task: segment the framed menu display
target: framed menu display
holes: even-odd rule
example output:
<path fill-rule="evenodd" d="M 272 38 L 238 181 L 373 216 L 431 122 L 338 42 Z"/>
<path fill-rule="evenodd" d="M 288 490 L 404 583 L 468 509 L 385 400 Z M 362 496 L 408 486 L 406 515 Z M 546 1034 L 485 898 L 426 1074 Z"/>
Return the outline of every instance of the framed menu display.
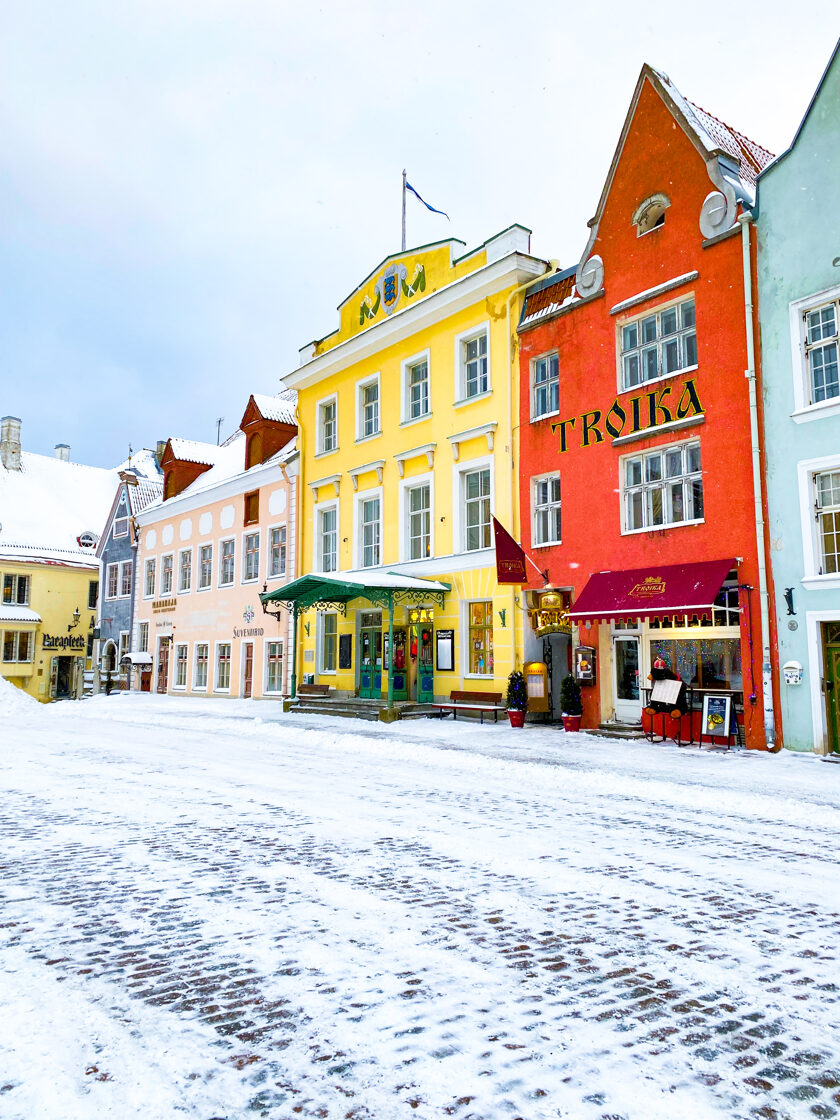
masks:
<path fill-rule="evenodd" d="M 703 700 L 701 736 L 729 738 L 730 734 L 731 712 L 731 696 L 706 694 Z"/>
<path fill-rule="evenodd" d="M 436 671 L 452 671 L 454 668 L 454 630 L 448 629 L 446 630 L 437 630 L 435 633 L 436 655 Z"/>

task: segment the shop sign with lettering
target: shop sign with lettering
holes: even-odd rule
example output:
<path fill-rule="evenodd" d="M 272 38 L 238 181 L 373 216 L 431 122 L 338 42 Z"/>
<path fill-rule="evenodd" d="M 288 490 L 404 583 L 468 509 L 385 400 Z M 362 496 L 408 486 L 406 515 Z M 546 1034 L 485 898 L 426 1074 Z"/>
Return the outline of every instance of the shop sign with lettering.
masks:
<path fill-rule="evenodd" d="M 86 647 L 85 637 L 83 635 L 73 636 L 68 635 L 60 636 L 54 636 L 47 633 L 42 634 L 42 645 L 44 650 L 77 650 L 84 651 Z"/>
<path fill-rule="evenodd" d="M 568 617 L 569 607 L 568 597 L 560 593 L 548 591 L 541 594 L 537 597 L 536 606 L 529 611 L 530 620 L 535 635 L 539 637 L 554 633 L 561 634 L 571 634 L 572 630 L 571 622 Z"/>
<path fill-rule="evenodd" d="M 153 601 L 152 606 L 153 612 L 159 612 L 174 611 L 177 606 L 177 600 L 173 598 Z"/>
<path fill-rule="evenodd" d="M 572 439 L 576 437 L 581 448 L 604 442 L 605 435 L 614 440 L 634 434 L 655 433 L 657 428 L 696 416 L 704 416 L 704 411 L 696 389 L 695 378 L 682 382 L 682 391 L 678 399 L 674 399 L 679 386 L 668 386 L 631 397 L 622 403 L 616 398 L 607 413 L 597 410 L 551 424 L 552 433 L 559 432 L 559 450 L 562 454 L 568 449 Z"/>

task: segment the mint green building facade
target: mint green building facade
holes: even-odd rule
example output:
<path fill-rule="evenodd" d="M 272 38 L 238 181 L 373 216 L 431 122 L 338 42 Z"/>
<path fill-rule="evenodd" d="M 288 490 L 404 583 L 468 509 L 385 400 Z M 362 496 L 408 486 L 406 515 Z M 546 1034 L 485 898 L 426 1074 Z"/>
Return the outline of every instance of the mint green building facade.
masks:
<path fill-rule="evenodd" d="M 781 698 L 781 726 L 784 745 L 797 750 L 840 751 L 840 337 L 840 47 L 838 43 L 790 148 L 758 177 L 758 279 L 770 548 L 775 594 Z"/>

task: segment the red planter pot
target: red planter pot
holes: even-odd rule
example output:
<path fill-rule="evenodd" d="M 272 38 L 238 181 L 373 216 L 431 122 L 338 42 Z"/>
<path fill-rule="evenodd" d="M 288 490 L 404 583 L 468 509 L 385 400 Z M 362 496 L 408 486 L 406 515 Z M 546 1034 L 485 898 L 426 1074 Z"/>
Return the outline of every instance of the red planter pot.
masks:
<path fill-rule="evenodd" d="M 582 716 L 578 715 L 566 715 L 564 714 L 561 716 L 565 732 L 576 732 L 580 730 Z"/>
<path fill-rule="evenodd" d="M 508 709 L 507 712 L 511 726 L 515 728 L 524 728 L 526 711 L 520 710 L 516 710 Z"/>

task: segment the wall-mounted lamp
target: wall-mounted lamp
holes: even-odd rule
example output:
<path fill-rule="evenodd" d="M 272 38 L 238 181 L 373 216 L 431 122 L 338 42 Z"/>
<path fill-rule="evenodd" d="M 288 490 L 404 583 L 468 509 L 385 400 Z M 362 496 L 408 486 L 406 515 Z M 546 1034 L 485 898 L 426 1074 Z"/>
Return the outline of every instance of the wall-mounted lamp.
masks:
<path fill-rule="evenodd" d="M 79 623 L 81 615 L 78 606 L 74 611 L 72 617 L 73 620 L 71 624 L 69 624 L 67 628 L 68 632 L 75 628 Z"/>

